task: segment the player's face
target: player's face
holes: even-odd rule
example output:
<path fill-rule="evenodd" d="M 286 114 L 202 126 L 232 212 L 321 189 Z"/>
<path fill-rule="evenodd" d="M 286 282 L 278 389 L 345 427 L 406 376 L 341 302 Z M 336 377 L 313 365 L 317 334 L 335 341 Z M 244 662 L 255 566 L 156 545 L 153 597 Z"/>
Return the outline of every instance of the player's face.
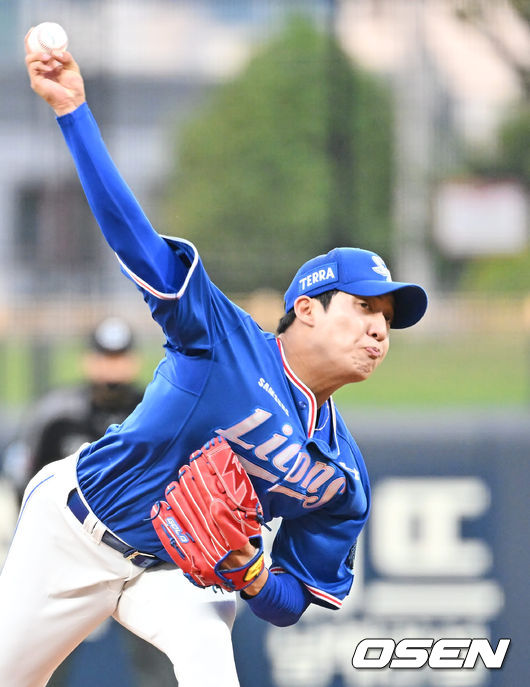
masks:
<path fill-rule="evenodd" d="M 391 293 L 375 297 L 362 297 L 339 292 L 332 299 L 327 310 L 322 309 L 317 318 L 315 332 L 323 359 L 323 363 L 333 378 L 333 386 L 340 386 L 348 383 L 362 381 L 370 376 L 385 358 L 389 348 L 389 331 L 394 311 L 394 299 Z"/>

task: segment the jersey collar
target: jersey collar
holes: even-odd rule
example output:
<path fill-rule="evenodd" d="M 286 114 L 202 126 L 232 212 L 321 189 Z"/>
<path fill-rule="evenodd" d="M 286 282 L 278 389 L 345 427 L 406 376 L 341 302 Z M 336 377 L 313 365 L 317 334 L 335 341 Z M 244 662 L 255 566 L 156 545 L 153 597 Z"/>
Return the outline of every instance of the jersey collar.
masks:
<path fill-rule="evenodd" d="M 298 406 L 300 409 L 302 403 L 307 409 L 307 417 L 306 421 L 307 433 L 308 438 L 313 438 L 315 433 L 318 410 L 316 399 L 312 391 L 298 378 L 289 365 L 287 361 L 281 340 L 276 337 L 276 341 L 284 369 L 284 372 L 294 391 L 295 398 L 299 399 Z M 330 417 L 332 442 L 331 449 L 339 455 L 340 452 L 336 434 L 336 412 L 334 403 L 332 398 L 330 397 L 327 402 Z"/>
<path fill-rule="evenodd" d="M 285 373 L 290 383 L 296 390 L 296 396 L 301 396 L 302 401 L 307 407 L 307 437 L 312 439 L 315 432 L 318 412 L 316 399 L 312 391 L 298 378 L 289 365 L 287 361 L 281 340 L 276 338 L 277 343 Z M 336 443 L 336 431 L 335 410 L 333 401 L 330 397 L 326 403 L 330 417 L 332 435 Z"/>
<path fill-rule="evenodd" d="M 317 403 L 313 393 L 295 374 L 290 367 L 286 359 L 282 343 L 279 338 L 275 338 L 277 343 L 285 373 L 290 383 L 298 392 L 297 396 L 300 394 L 307 404 L 307 435 L 311 439 L 315 430 L 317 415 Z"/>

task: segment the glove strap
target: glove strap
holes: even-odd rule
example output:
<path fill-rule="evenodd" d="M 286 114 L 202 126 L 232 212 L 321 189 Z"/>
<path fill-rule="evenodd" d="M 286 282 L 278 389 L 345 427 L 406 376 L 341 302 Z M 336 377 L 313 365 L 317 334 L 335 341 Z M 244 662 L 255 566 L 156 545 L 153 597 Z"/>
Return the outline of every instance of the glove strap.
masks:
<path fill-rule="evenodd" d="M 221 586 L 230 591 L 240 590 L 244 589 L 254 582 L 264 570 L 264 554 L 262 536 L 258 535 L 249 539 L 250 543 L 257 547 L 255 555 L 242 567 L 231 569 L 221 569 L 220 567 L 224 560 L 230 553 L 229 552 L 215 564 L 215 572 L 222 582 L 220 582 Z"/>

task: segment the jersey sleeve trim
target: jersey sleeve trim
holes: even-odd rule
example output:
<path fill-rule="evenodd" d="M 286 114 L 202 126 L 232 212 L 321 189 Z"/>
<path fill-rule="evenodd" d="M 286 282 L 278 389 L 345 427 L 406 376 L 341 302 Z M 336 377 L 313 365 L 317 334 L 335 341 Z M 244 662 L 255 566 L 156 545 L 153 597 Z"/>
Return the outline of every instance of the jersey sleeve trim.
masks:
<path fill-rule="evenodd" d="M 302 583 L 313 596 L 317 599 L 319 604 L 341 609 L 343 601 L 332 595 L 317 588 L 307 584 L 302 581 Z M 271 566 L 269 569 L 270 573 L 275 574 L 285 574 L 287 571 L 280 566 Z"/>
<path fill-rule="evenodd" d="M 341 600 L 323 591 L 309 585 L 305 584 L 305 586 L 313 596 L 315 596 L 320 602 L 335 608 L 341 608 L 343 603 Z"/>
<path fill-rule="evenodd" d="M 279 566 L 271 566 L 269 569 L 270 572 L 274 574 L 283 574 L 287 572 L 285 569 Z"/>
<path fill-rule="evenodd" d="M 182 243 L 192 248 L 193 254 L 193 260 L 182 285 L 178 291 L 174 293 L 170 293 L 162 292 L 156 289 L 132 271 L 121 259 L 116 253 L 116 256 L 122 268 L 132 280 L 144 290 L 150 293 L 160 300 L 179 300 L 185 292 L 194 271 L 198 263 L 199 256 L 196 247 L 190 242 L 184 239 L 162 235 L 162 238 L 169 242 Z"/>

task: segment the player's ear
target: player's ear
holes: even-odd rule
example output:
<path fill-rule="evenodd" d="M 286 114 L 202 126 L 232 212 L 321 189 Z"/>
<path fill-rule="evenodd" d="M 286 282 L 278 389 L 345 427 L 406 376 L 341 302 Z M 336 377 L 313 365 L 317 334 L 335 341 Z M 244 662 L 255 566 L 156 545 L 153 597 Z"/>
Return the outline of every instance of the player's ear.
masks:
<path fill-rule="evenodd" d="M 315 300 L 308 296 L 303 295 L 297 298 L 294 304 L 294 309 L 297 319 L 309 326 L 314 326 Z"/>

